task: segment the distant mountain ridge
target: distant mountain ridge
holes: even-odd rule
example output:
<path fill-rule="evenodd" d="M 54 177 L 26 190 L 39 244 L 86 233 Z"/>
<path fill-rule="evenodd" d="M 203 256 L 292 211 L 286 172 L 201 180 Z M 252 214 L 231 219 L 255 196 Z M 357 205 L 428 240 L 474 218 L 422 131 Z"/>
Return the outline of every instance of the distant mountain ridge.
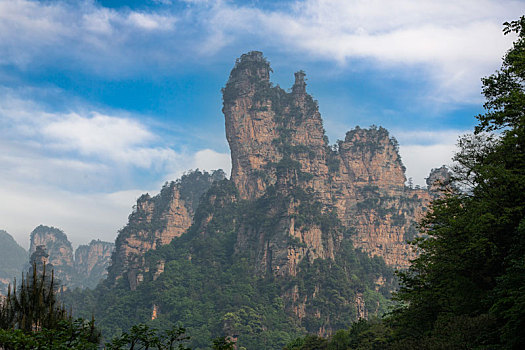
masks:
<path fill-rule="evenodd" d="M 0 295 L 6 295 L 8 285 L 13 282 L 13 278 L 20 279 L 24 264 L 27 260 L 28 256 L 28 252 L 18 244 L 10 234 L 4 230 L 0 230 Z"/>

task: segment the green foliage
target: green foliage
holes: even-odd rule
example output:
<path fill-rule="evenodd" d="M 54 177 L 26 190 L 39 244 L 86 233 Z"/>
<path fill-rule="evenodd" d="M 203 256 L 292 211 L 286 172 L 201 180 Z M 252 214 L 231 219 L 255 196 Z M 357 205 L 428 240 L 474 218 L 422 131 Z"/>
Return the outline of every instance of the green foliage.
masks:
<path fill-rule="evenodd" d="M 219 337 L 215 339 L 214 338 L 212 349 L 215 350 L 234 350 L 235 348 L 235 342 L 230 339 L 226 337 Z"/>
<path fill-rule="evenodd" d="M 0 329 L 0 347 L 6 350 L 25 349 L 60 350 L 66 350 L 70 349 L 77 350 L 93 350 L 98 349 L 98 341 L 99 337 L 94 325 L 94 321 L 88 322 L 82 319 L 78 319 L 73 321 L 59 321 L 52 329 L 44 328 L 36 332 L 25 332 L 20 329 Z"/>
<path fill-rule="evenodd" d="M 326 339 L 311 335 L 297 339 L 285 346 L 284 350 L 344 350 L 348 349 L 365 350 L 381 350 L 390 349 L 389 345 L 392 339 L 392 330 L 384 323 L 380 320 L 374 318 L 370 320 L 361 320 L 353 324 L 350 329 L 337 331 L 331 338 Z"/>
<path fill-rule="evenodd" d="M 525 93 L 523 85 L 525 74 L 524 54 L 525 50 L 525 18 L 523 15 L 519 20 L 511 22 L 504 23 L 504 34 L 514 33 L 518 34 L 517 40 L 513 43 L 513 47 L 509 50 L 503 59 L 503 63 L 501 69 L 494 74 L 482 79 L 483 85 L 483 93 L 486 99 L 484 107 L 487 111 L 485 114 L 477 116 L 481 124 L 476 127 L 476 132 L 498 130 L 504 128 L 515 129 L 517 125 L 523 125 L 525 117 Z"/>
<path fill-rule="evenodd" d="M 58 287 L 55 283 L 52 272 L 50 278 L 46 274 L 46 266 L 43 264 L 41 272 L 34 263 L 32 270 L 32 278 L 22 278 L 21 286 L 17 289 L 15 284 L 12 293 L 10 286 L 7 295 L 0 303 L 0 348 L 6 349 L 97 349 L 100 338 L 100 333 L 95 327 L 93 318 L 90 322 L 81 319 L 73 320 L 64 307 L 58 303 L 56 296 Z"/>
<path fill-rule="evenodd" d="M 206 193 L 211 186 L 213 182 L 222 180 L 226 178 L 226 175 L 223 170 L 219 169 L 210 173 L 196 169 L 183 175 L 175 183 L 179 190 L 181 198 L 189 205 L 192 212 L 195 212 L 199 204 L 201 196 Z"/>
<path fill-rule="evenodd" d="M 505 32 L 518 32 L 518 40 L 505 56 L 501 70 L 483 80 L 487 112 L 479 117 L 480 123 L 475 132 L 502 130 L 498 136 L 482 134 L 461 138 L 460 149 L 456 156 L 455 179 L 466 192 L 452 192 L 444 198 L 437 200 L 423 222 L 423 227 L 429 237 L 416 241 L 421 253 L 409 270 L 401 275 L 402 287 L 397 297 L 403 304 L 391 315 L 391 320 L 400 343 L 423 337 L 430 348 L 445 348 L 449 346 L 471 348 L 516 349 L 525 347 L 523 331 L 525 327 L 525 272 L 523 260 L 525 253 L 525 127 L 524 101 L 525 91 L 525 16 L 518 21 L 505 24 Z"/>
<path fill-rule="evenodd" d="M 261 273 L 257 264 L 257 245 L 262 235 L 276 242 L 282 239 L 285 250 L 288 245 L 299 248 L 305 245 L 282 231 L 280 221 L 275 219 L 293 200 L 298 203 L 297 227 L 307 228 L 312 225 L 322 228 L 323 235 L 336 235 L 341 228 L 335 212 L 323 212 L 312 191 L 293 188 L 285 194 L 278 192 L 275 187 L 269 187 L 265 195 L 254 201 L 240 201 L 232 181 L 224 180 L 214 183 L 203 197 L 195 214 L 194 224 L 186 234 L 147 254 L 146 261 L 150 271 L 135 291 L 130 291 L 124 283 L 117 282 L 116 287 L 106 282 L 93 291 L 69 292 L 68 299 L 74 310 L 85 315 L 94 313 L 106 337 L 128 331 L 134 325 L 150 320 L 153 304 L 159 309 L 158 318 L 145 324 L 150 328 L 166 329 L 183 323 L 191 337 L 187 346 L 198 349 L 210 348 L 209 339 L 226 335 L 237 339 L 237 346 L 249 349 L 281 349 L 285 344 L 308 330 L 315 331 L 321 326 L 342 328 L 355 319 L 354 301 L 356 289 L 362 291 L 371 314 L 385 312 L 393 273 L 380 258 L 370 259 L 366 254 L 355 250 L 347 236 L 336 261 L 317 259 L 311 264 L 305 258 L 296 277 L 276 278 L 271 271 Z M 306 308 L 309 315 L 301 325 L 290 316 L 292 305 L 284 296 L 297 286 L 300 297 L 309 296 Z M 154 280 L 153 275 L 159 260 L 165 261 L 164 272 Z M 377 292 L 374 280 L 383 275 L 389 281 Z M 314 316 L 317 310 L 330 317 L 330 323 Z M 248 242 L 239 242 L 238 233 L 241 227 Z M 237 248 L 242 243 L 244 248 Z"/>
<path fill-rule="evenodd" d="M 186 335 L 186 331 L 184 328 L 175 326 L 162 332 L 145 324 L 139 324 L 132 327 L 129 332 L 125 332 L 113 338 L 110 343 L 106 343 L 105 348 L 109 350 L 134 349 L 140 350 L 144 349 L 173 350 L 171 349 L 186 350 L 191 350 L 186 345 L 190 337 Z"/>
<path fill-rule="evenodd" d="M 461 150 L 455 155 L 454 184 L 445 196 L 435 201 L 421 224 L 425 235 L 416 239 L 413 243 L 421 253 L 413 262 L 409 270 L 400 273 L 401 287 L 396 296 L 397 306 L 384 320 L 363 321 L 353 324 L 348 331 L 339 331 L 331 339 L 321 339 L 311 336 L 289 343 L 287 349 L 443 349 L 525 349 L 525 259 L 525 15 L 520 20 L 505 24 L 504 34 L 515 32 L 519 37 L 504 58 L 501 70 L 483 80 L 487 112 L 480 116 L 475 135 L 462 137 L 459 144 Z M 480 133 L 498 130 L 500 134 L 494 135 Z"/>
<path fill-rule="evenodd" d="M 327 149 L 327 156 L 326 163 L 328 167 L 329 172 L 334 173 L 338 172 L 340 168 L 340 159 L 339 155 L 337 151 L 329 148 L 328 146 Z"/>
<path fill-rule="evenodd" d="M 69 317 L 63 306 L 59 305 L 56 299 L 56 295 L 57 287 L 54 280 L 53 271 L 51 277 L 46 275 L 46 268 L 44 264 L 42 273 L 38 273 L 36 263 L 32 269 L 32 278 L 26 278 L 22 277 L 22 282 L 19 289 L 16 288 L 16 281 L 12 293 L 10 286 L 7 297 L 0 303 L 0 328 L 5 329 L 20 329 L 27 332 L 30 332 L 35 329 L 45 328 L 52 329 L 61 321 L 67 320 Z"/>

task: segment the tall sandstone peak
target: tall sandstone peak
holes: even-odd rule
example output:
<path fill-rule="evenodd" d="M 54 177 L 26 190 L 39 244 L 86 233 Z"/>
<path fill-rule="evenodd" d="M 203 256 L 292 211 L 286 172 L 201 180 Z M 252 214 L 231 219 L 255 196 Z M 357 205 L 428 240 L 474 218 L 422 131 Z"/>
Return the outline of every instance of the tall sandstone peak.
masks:
<path fill-rule="evenodd" d="M 39 259 L 44 259 L 46 264 L 50 264 L 54 270 L 55 275 L 66 288 L 94 288 L 100 280 L 105 278 L 114 247 L 113 243 L 93 240 L 89 245 L 80 245 L 74 253 L 71 243 L 64 232 L 58 228 L 40 225 L 32 231 L 30 238 L 30 254 L 33 255 L 40 248 Z"/>
<path fill-rule="evenodd" d="M 313 198 L 323 204 L 323 211 L 330 212 L 335 208 L 342 225 L 355 228 L 354 244 L 371 254 L 383 257 L 388 264 L 397 268 L 406 268 L 414 254 L 405 242 L 416 234 L 414 221 L 420 217 L 431 196 L 426 190 L 414 189 L 405 186 L 405 169 L 401 161 L 396 140 L 390 137 L 386 129 L 374 127 L 367 129 L 357 128 L 348 132 L 344 140 L 331 147 L 325 134 L 317 103 L 306 91 L 305 74 L 302 70 L 295 74 L 295 82 L 290 93 L 270 83 L 271 68 L 261 52 L 256 51 L 242 55 L 233 68 L 223 93 L 226 134 L 231 150 L 232 166 L 232 178 L 242 199 L 253 200 L 264 195 L 269 187 L 286 188 L 298 188 L 313 193 Z M 294 221 L 299 202 L 286 208 L 291 219 L 288 224 L 282 223 L 290 233 L 306 245 L 310 256 L 333 257 L 333 248 L 340 236 L 322 242 L 319 228 L 310 227 L 308 233 L 301 231 Z M 306 252 L 290 252 L 291 256 L 305 256 Z M 277 262 L 277 268 L 290 269 Z"/>
<path fill-rule="evenodd" d="M 145 254 L 149 251 L 171 242 L 174 238 L 182 235 L 192 225 L 194 213 L 201 197 L 210 187 L 213 182 L 224 179 L 226 174 L 221 170 L 216 171 L 211 174 L 197 170 L 182 176 L 179 180 L 166 183 L 158 195 L 152 197 L 147 193 L 138 198 L 137 203 L 129 217 L 127 225 L 120 231 L 115 243 L 115 250 L 111 258 L 111 264 L 109 268 L 109 279 L 115 281 L 124 277 L 128 284 L 130 289 L 134 290 L 143 279 L 144 274 L 148 269 L 144 263 Z"/>

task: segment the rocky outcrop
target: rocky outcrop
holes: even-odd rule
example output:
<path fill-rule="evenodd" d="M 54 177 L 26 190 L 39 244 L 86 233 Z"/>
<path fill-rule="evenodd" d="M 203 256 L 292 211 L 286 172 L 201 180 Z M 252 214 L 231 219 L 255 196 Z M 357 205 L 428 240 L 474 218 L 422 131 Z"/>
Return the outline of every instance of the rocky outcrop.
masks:
<path fill-rule="evenodd" d="M 368 129 L 356 128 L 347 133 L 344 141 L 337 142 L 338 154 L 341 160 L 339 170 L 333 177 L 335 185 L 333 195 L 334 203 L 338 210 L 339 216 L 345 226 L 355 228 L 354 245 L 373 255 L 381 256 L 388 265 L 397 268 L 407 268 L 410 260 L 416 256 L 406 241 L 414 238 L 417 234 L 415 222 L 420 219 L 431 198 L 429 191 L 405 187 L 405 168 L 402 163 L 399 154 L 397 141 L 383 128 L 372 127 Z"/>
<path fill-rule="evenodd" d="M 128 224 L 120 231 L 115 243 L 115 250 L 112 256 L 109 271 L 109 276 L 112 282 L 124 277 L 133 291 L 143 279 L 144 273 L 150 270 L 144 263 L 144 259 L 146 252 L 171 242 L 175 237 L 179 237 L 191 226 L 194 212 L 203 193 L 207 191 L 213 182 L 224 179 L 226 174 L 221 170 L 210 173 L 197 171 L 182 176 L 177 182 L 166 183 L 159 194 L 153 197 L 148 194 L 141 195 L 129 218 Z"/>
<path fill-rule="evenodd" d="M 396 140 L 382 127 L 356 128 L 347 133 L 345 139 L 329 145 L 316 101 L 306 91 L 305 72 L 297 71 L 292 89 L 287 92 L 270 82 L 271 68 L 260 52 L 249 52 L 238 59 L 223 90 L 223 109 L 232 162 L 231 179 L 199 172 L 187 174 L 177 181 L 165 185 L 157 196 L 144 195 L 139 198 L 126 226 L 119 232 L 109 271 L 107 288 L 101 292 L 102 299 L 116 290 L 124 297 L 129 296 L 141 305 L 122 305 L 128 313 L 177 322 L 183 320 L 195 329 L 204 330 L 201 320 L 207 320 L 208 324 L 223 325 L 223 334 L 254 340 L 248 348 L 264 343 L 276 320 L 288 330 L 316 333 L 325 336 L 359 319 L 385 312 L 391 292 L 395 287 L 393 268 L 404 268 L 415 254 L 405 241 L 417 235 L 415 224 L 434 194 L 426 190 L 405 186 L 406 179 Z M 100 299 L 102 315 L 106 315 L 108 303 Z M 264 348 L 279 348 L 273 344 Z"/>
<path fill-rule="evenodd" d="M 65 233 L 58 228 L 40 225 L 31 232 L 30 239 L 30 247 L 29 252 L 32 256 L 37 251 L 37 247 L 42 247 L 43 249 L 48 255 L 46 263 L 52 264 L 56 279 L 57 277 L 64 286 L 71 286 L 75 279 L 73 248 Z"/>
<path fill-rule="evenodd" d="M 75 268 L 77 275 L 78 283 L 81 284 L 80 287 L 90 288 L 94 288 L 100 281 L 106 277 L 107 273 L 107 269 L 110 263 L 112 253 L 114 249 L 114 244 L 109 242 L 105 242 L 98 240 L 93 240 L 87 245 L 80 245 L 75 252 Z"/>
<path fill-rule="evenodd" d="M 431 197 L 428 191 L 405 187 L 405 170 L 399 155 L 397 141 L 383 128 L 355 129 L 348 132 L 344 140 L 330 148 L 323 126 L 317 104 L 307 92 L 303 71 L 295 73 L 295 81 L 290 93 L 272 85 L 269 78 L 271 68 L 260 52 L 249 52 L 237 61 L 223 92 L 226 135 L 231 148 L 232 178 L 242 199 L 253 200 L 264 197 L 270 188 L 282 192 L 303 192 L 307 194 L 301 201 L 296 193 L 292 194 L 293 200 L 280 208 L 272 208 L 274 217 L 282 217 L 274 229 L 288 234 L 265 241 L 263 232 L 246 232 L 247 236 L 257 236 L 261 241 L 258 247 L 262 269 L 270 264 L 276 274 L 288 273 L 295 274 L 295 266 L 304 258 L 333 258 L 334 252 L 342 236 L 335 233 L 322 235 L 319 225 L 303 225 L 292 220 L 313 201 L 321 204 L 320 211 L 325 214 L 335 212 L 343 225 L 354 230 L 354 244 L 371 254 L 383 257 L 388 264 L 397 268 L 406 268 L 414 254 L 406 241 L 417 234 L 414 223 L 422 214 Z M 290 244 L 285 236 L 291 237 L 301 243 L 301 248 Z"/>
<path fill-rule="evenodd" d="M 38 265 L 44 263 L 53 269 L 55 276 L 65 288 L 94 288 L 100 280 L 105 278 L 111 255 L 114 247 L 113 243 L 105 242 L 98 240 L 94 240 L 88 245 L 82 245 L 78 247 L 74 255 L 72 246 L 65 233 L 61 230 L 57 228 L 40 225 L 32 231 L 30 242 L 30 251 L 31 255 L 30 264 L 33 260 Z"/>
<path fill-rule="evenodd" d="M 428 189 L 431 193 L 438 194 L 446 190 L 447 187 L 451 186 L 452 178 L 452 174 L 450 170 L 444 165 L 439 168 L 432 169 L 430 173 L 428 178 L 426 178 L 426 182 Z"/>

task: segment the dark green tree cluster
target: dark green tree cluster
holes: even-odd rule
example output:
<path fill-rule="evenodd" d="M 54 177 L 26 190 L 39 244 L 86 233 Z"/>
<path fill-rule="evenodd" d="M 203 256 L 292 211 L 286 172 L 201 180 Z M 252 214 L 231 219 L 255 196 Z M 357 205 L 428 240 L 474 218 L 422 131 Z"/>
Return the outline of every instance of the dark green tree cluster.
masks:
<path fill-rule="evenodd" d="M 139 324 L 132 327 L 129 332 L 125 332 L 113 338 L 111 342 L 107 343 L 105 348 L 109 350 L 134 349 L 135 350 L 147 349 L 170 350 L 176 349 L 179 350 L 192 350 L 184 344 L 191 338 L 184 333 L 186 333 L 185 329 L 181 327 L 173 327 L 160 334 L 160 332 L 156 329 L 144 324 Z"/>
<path fill-rule="evenodd" d="M 96 349 L 100 338 L 100 334 L 94 325 L 94 320 L 89 322 L 79 319 L 74 321 L 63 305 L 58 302 L 56 297 L 57 291 L 53 271 L 50 277 L 46 272 L 45 264 L 40 273 L 35 263 L 31 271 L 31 277 L 23 277 L 19 289 L 14 285 L 13 289 L 9 286 L 7 296 L 0 301 L 0 348 L 7 349 Z"/>
<path fill-rule="evenodd" d="M 368 320 L 361 320 L 353 324 L 351 328 L 347 330 L 339 330 L 329 339 L 324 338 L 314 335 L 309 335 L 305 337 L 301 337 L 294 340 L 284 347 L 284 350 L 345 350 L 349 349 L 358 350 L 379 350 L 388 349 L 393 339 L 393 330 L 382 320 L 375 318 Z"/>
<path fill-rule="evenodd" d="M 393 325 L 400 330 L 398 335 L 407 338 L 424 338 L 435 344 L 454 344 L 475 347 L 516 349 L 525 348 L 525 239 L 525 17 L 505 25 L 504 34 L 515 33 L 519 36 L 504 58 L 501 69 L 483 80 L 486 113 L 478 116 L 479 123 L 473 135 L 460 139 L 460 150 L 455 157 L 455 180 L 462 191 L 454 191 L 442 199 L 435 202 L 431 211 L 423 222 L 423 229 L 430 236 L 419 241 L 418 246 L 422 253 L 407 273 L 401 275 L 402 287 L 397 298 L 404 304 L 392 316 Z"/>
<path fill-rule="evenodd" d="M 504 24 L 504 34 L 517 33 L 517 39 L 504 57 L 501 69 L 494 74 L 482 80 L 486 113 L 478 116 L 479 123 L 473 135 L 462 137 L 459 143 L 460 149 L 455 157 L 454 184 L 445 196 L 435 201 L 421 225 L 425 236 L 413 242 L 420 253 L 407 272 L 400 273 L 401 287 L 397 295 L 398 306 L 384 319 L 358 322 L 348 330 L 338 332 L 330 339 L 323 339 L 313 336 L 298 339 L 287 346 L 288 350 L 323 349 L 525 349 L 525 221 L 525 16 L 519 20 Z"/>

